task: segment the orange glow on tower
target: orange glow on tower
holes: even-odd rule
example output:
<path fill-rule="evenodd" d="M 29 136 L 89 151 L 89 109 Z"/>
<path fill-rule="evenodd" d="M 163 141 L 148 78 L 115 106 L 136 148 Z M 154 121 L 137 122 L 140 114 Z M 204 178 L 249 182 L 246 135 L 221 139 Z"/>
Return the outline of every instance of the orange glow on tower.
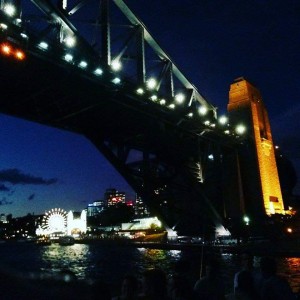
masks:
<path fill-rule="evenodd" d="M 252 164 L 258 163 L 258 171 L 257 178 L 260 182 L 261 192 L 264 210 L 266 215 L 279 214 L 285 214 L 284 205 L 280 185 L 271 131 L 268 115 L 260 93 L 256 88 L 243 78 L 239 78 L 230 86 L 228 110 L 229 113 L 233 113 L 239 117 L 245 118 L 246 125 L 249 127 L 249 133 L 254 143 L 254 147 L 256 152 L 256 157 L 257 161 Z M 261 199 L 255 199 L 255 201 L 261 201 Z"/>

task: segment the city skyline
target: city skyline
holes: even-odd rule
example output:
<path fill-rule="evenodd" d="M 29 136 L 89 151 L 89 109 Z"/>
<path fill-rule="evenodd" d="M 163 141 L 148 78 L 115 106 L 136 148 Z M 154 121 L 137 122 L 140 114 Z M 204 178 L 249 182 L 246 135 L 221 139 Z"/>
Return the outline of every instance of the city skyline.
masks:
<path fill-rule="evenodd" d="M 294 1 L 254 1 L 250 3 L 234 1 L 230 3 L 223 1 L 186 1 L 184 5 L 179 1 L 165 0 L 163 4 L 159 0 L 145 1 L 127 0 L 127 4 L 140 18 L 153 36 L 185 75 L 190 79 L 209 102 L 218 107 L 219 114 L 226 113 L 229 87 L 235 78 L 243 76 L 251 82 L 260 90 L 269 115 L 274 142 L 279 145 L 282 151 L 292 162 L 300 179 L 300 141 L 298 116 L 300 112 L 299 64 L 300 46 L 300 5 Z M 106 188 L 112 187 L 125 192 L 131 200 L 135 194 L 132 189 L 89 140 L 77 134 L 52 128 L 0 114 L 0 136 L 1 140 L 0 163 L 0 213 L 11 213 L 15 216 L 21 216 L 30 213 L 41 213 L 55 207 L 60 207 L 66 210 L 79 210 L 103 196 Z M 295 193 L 300 194 L 300 185 L 299 180 Z"/>

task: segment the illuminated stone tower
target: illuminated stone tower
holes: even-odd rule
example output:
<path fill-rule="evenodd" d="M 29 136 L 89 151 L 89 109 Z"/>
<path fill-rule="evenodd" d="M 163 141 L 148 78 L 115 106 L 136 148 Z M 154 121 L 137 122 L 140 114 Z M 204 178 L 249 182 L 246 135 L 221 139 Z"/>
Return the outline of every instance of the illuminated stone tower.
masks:
<path fill-rule="evenodd" d="M 247 143 L 240 150 L 241 170 L 244 191 L 245 207 L 249 207 L 253 214 L 261 213 L 269 215 L 275 214 L 285 214 L 276 161 L 270 125 L 268 115 L 259 90 L 243 78 L 239 78 L 230 86 L 228 110 L 232 123 L 244 123 L 247 127 Z"/>

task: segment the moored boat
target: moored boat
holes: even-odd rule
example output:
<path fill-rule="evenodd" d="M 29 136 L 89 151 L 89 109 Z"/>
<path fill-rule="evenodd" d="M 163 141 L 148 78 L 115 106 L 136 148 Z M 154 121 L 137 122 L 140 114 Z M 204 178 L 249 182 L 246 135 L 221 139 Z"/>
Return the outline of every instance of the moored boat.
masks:
<path fill-rule="evenodd" d="M 71 236 L 63 236 L 59 238 L 58 243 L 61 245 L 66 246 L 75 244 L 75 239 Z"/>

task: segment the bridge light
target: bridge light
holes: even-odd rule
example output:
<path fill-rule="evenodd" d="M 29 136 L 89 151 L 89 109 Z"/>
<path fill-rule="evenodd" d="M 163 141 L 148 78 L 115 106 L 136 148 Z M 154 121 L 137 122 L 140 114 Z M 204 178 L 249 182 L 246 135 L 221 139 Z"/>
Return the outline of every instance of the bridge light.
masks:
<path fill-rule="evenodd" d="M 67 47 L 71 48 L 75 46 L 76 42 L 76 40 L 74 36 L 67 36 L 64 40 L 65 43 Z"/>
<path fill-rule="evenodd" d="M 24 33 L 20 33 L 21 37 L 25 39 L 28 39 L 28 35 Z"/>
<path fill-rule="evenodd" d="M 213 161 L 214 159 L 214 158 L 213 154 L 209 154 L 211 155 L 208 155 L 208 159 Z"/>
<path fill-rule="evenodd" d="M 191 111 L 189 114 L 188 112 L 188 117 L 192 118 L 193 117 L 193 113 Z"/>
<path fill-rule="evenodd" d="M 293 232 L 292 228 L 288 227 L 287 230 L 288 233 L 292 233 Z"/>
<path fill-rule="evenodd" d="M 166 104 L 166 100 L 165 99 L 161 99 L 159 103 L 162 105 L 165 105 Z"/>
<path fill-rule="evenodd" d="M 0 23 L 0 29 L 5 30 L 9 27 L 5 24 L 3 23 L 2 23 Z"/>
<path fill-rule="evenodd" d="M 205 115 L 208 111 L 207 107 L 203 106 L 200 106 L 198 110 L 201 115 Z"/>
<path fill-rule="evenodd" d="M 64 59 L 68 62 L 72 62 L 73 58 L 74 57 L 70 54 L 66 54 L 64 57 Z"/>
<path fill-rule="evenodd" d="M 87 66 L 88 65 L 86 61 L 82 61 L 79 63 L 79 67 L 82 68 L 86 68 Z"/>
<path fill-rule="evenodd" d="M 229 130 L 225 130 L 224 133 L 226 134 L 230 134 L 230 131 Z"/>
<path fill-rule="evenodd" d="M 10 4 L 6 4 L 4 7 L 4 11 L 8 16 L 13 17 L 15 15 L 16 11 L 16 9 L 14 5 Z"/>
<path fill-rule="evenodd" d="M 15 55 L 16 59 L 20 60 L 24 60 L 25 58 L 25 53 L 24 52 L 20 50 L 16 50 Z"/>
<path fill-rule="evenodd" d="M 153 101 L 156 101 L 157 100 L 157 96 L 155 95 L 153 95 L 149 98 Z"/>
<path fill-rule="evenodd" d="M 219 119 L 219 123 L 222 125 L 224 125 L 228 122 L 228 118 L 225 116 L 221 116 Z"/>
<path fill-rule="evenodd" d="M 138 88 L 136 92 L 138 92 L 136 93 L 140 95 L 144 94 L 144 90 L 142 88 Z"/>
<path fill-rule="evenodd" d="M 117 59 L 113 60 L 111 64 L 111 68 L 115 71 L 119 71 L 122 67 L 122 66 L 121 62 Z"/>
<path fill-rule="evenodd" d="M 207 120 L 203 123 L 208 126 L 209 124 L 210 126 L 210 121 L 208 120 Z"/>
<path fill-rule="evenodd" d="M 117 77 L 116 77 L 111 81 L 115 84 L 119 84 L 121 81 L 121 79 Z"/>
<path fill-rule="evenodd" d="M 38 44 L 38 47 L 44 50 L 47 50 L 49 46 L 48 45 L 46 42 L 42 41 Z"/>
<path fill-rule="evenodd" d="M 175 104 L 171 104 L 168 106 L 170 109 L 174 109 L 175 108 Z"/>
<path fill-rule="evenodd" d="M 10 55 L 12 51 L 12 49 L 10 45 L 8 44 L 2 44 L 1 47 L 1 52 L 6 55 Z"/>
<path fill-rule="evenodd" d="M 248 216 L 244 216 L 244 218 L 243 219 L 246 225 L 249 225 L 250 220 Z"/>
<path fill-rule="evenodd" d="M 147 87 L 150 89 L 154 89 L 156 87 L 157 83 L 155 79 L 153 78 L 149 78 L 151 79 L 147 80 Z"/>
<path fill-rule="evenodd" d="M 179 104 L 183 103 L 183 102 L 185 98 L 185 96 L 181 93 L 177 94 L 175 97 L 175 101 Z"/>
<path fill-rule="evenodd" d="M 103 70 L 101 68 L 97 68 L 96 70 L 95 68 L 94 74 L 99 76 L 103 74 Z"/>
<path fill-rule="evenodd" d="M 240 134 L 244 134 L 246 131 L 246 127 L 244 125 L 240 124 L 241 125 L 237 125 L 236 128 L 236 133 L 240 135 Z"/>

